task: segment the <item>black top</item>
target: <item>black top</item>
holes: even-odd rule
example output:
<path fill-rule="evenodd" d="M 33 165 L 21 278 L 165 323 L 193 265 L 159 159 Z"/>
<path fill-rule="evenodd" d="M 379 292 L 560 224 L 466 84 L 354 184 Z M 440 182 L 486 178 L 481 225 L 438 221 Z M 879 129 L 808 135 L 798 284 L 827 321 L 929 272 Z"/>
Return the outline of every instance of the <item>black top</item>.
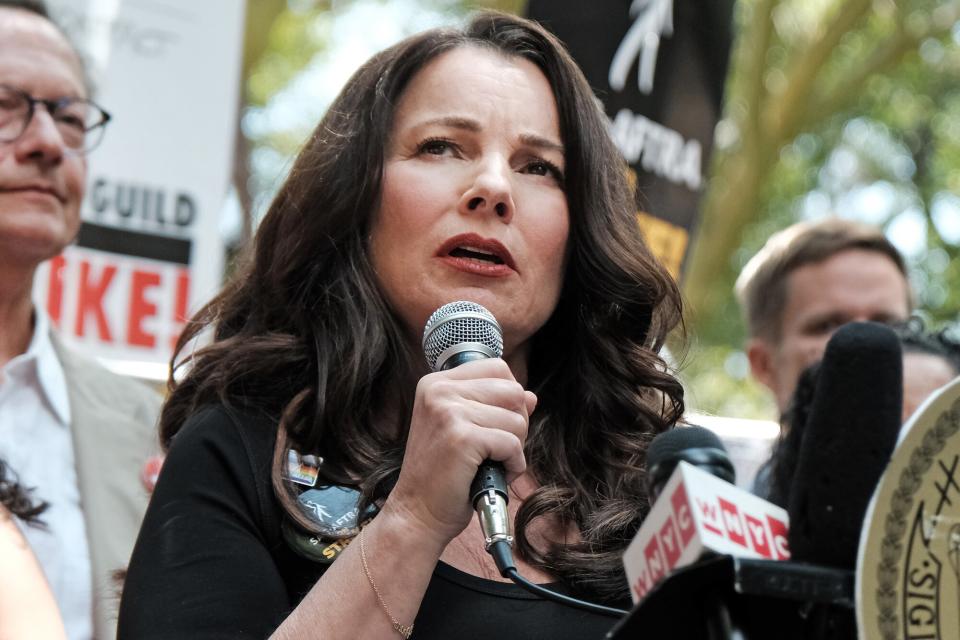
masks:
<path fill-rule="evenodd" d="M 119 610 L 118 639 L 267 638 L 323 575 L 326 565 L 303 558 L 288 547 L 281 532 L 282 512 L 270 485 L 270 466 L 276 431 L 275 421 L 241 416 L 219 407 L 204 410 L 189 420 L 173 442 L 148 509 L 130 563 Z M 513 584 L 493 581 L 469 575 L 441 562 L 436 566 L 415 621 L 414 639 L 594 639 L 602 639 L 617 620 L 539 599 Z M 560 583 L 550 587 L 569 594 Z"/>

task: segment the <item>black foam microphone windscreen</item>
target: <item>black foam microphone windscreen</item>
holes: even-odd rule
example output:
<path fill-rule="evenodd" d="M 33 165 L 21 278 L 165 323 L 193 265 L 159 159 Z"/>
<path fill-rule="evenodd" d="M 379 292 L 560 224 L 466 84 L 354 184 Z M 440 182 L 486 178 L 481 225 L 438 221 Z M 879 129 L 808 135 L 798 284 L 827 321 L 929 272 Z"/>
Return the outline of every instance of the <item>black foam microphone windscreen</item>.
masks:
<path fill-rule="evenodd" d="M 876 485 L 894 450 L 900 426 L 902 398 L 902 357 L 899 339 L 889 327 L 874 323 L 850 323 L 840 328 L 827 344 L 800 449 L 788 503 L 790 526 L 788 539 L 793 560 L 850 568 L 855 567 L 860 533 L 868 504 Z"/>

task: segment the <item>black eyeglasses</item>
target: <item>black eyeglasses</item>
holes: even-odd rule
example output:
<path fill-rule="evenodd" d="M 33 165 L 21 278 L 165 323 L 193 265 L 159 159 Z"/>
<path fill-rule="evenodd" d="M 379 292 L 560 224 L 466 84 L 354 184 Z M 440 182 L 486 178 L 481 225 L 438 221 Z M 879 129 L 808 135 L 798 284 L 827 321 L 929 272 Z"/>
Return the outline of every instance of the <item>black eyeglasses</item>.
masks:
<path fill-rule="evenodd" d="M 27 130 L 39 103 L 45 107 L 56 125 L 66 147 L 74 153 L 85 154 L 97 146 L 102 139 L 105 126 L 111 119 L 110 114 L 91 101 L 82 98 L 64 97 L 56 99 L 39 99 L 17 88 L 0 84 L 0 143 L 8 143 L 16 140 Z"/>

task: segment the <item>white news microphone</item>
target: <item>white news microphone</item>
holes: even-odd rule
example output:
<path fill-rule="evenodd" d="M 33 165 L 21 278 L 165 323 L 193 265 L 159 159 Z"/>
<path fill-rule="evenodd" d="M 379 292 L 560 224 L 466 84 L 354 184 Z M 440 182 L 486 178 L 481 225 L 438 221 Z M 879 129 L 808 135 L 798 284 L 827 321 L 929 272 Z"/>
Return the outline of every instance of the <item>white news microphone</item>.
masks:
<path fill-rule="evenodd" d="M 503 349 L 502 331 L 494 316 L 485 308 L 477 303 L 466 301 L 458 301 L 443 305 L 432 314 L 426 323 L 422 344 L 428 364 L 433 371 L 447 370 L 473 360 L 501 357 Z M 493 554 L 502 573 L 505 568 L 502 563 L 508 561 L 499 557 L 503 552 L 501 545 L 493 545 L 503 541 L 511 548 L 513 544 L 512 528 L 507 508 L 508 498 L 503 463 L 487 459 L 480 466 L 470 489 L 471 501 L 477 513 L 484 536 L 486 550 Z"/>
<path fill-rule="evenodd" d="M 650 512 L 624 554 L 624 564 L 634 604 L 644 596 L 672 570 L 692 564 L 707 554 L 727 554 L 740 557 L 785 560 L 790 557 L 787 543 L 788 519 L 786 511 L 690 463 L 707 460 L 706 468 L 715 470 L 719 459 L 714 449 L 726 456 L 716 435 L 710 434 L 714 440 L 675 450 L 676 468 L 662 487 Z M 649 450 L 654 452 L 658 439 L 689 440 L 687 437 L 695 427 L 680 427 L 656 437 Z M 663 469 L 664 460 L 657 464 L 649 464 L 651 478 Z M 687 432 L 674 437 L 677 432 Z"/>

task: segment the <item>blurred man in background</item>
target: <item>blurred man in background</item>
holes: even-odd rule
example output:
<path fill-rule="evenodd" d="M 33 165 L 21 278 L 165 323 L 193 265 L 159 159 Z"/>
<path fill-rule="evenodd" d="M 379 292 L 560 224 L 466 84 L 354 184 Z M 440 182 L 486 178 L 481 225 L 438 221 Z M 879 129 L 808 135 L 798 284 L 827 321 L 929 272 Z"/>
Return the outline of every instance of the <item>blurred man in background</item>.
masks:
<path fill-rule="evenodd" d="M 839 326 L 852 321 L 901 322 L 907 320 L 912 308 L 912 298 L 904 258 L 878 228 L 848 220 L 829 218 L 820 221 L 798 223 L 770 237 L 765 245 L 747 264 L 738 278 L 735 289 L 746 320 L 748 331 L 747 353 L 753 376 L 772 391 L 781 414 L 786 409 L 800 374 L 806 367 L 821 358 L 828 339 Z"/>
<path fill-rule="evenodd" d="M 46 528 L 25 527 L 23 531 L 41 564 L 57 600 L 70 638 L 114 638 L 116 590 L 110 574 L 126 565 L 149 494 L 139 478 L 142 467 L 156 450 L 154 424 L 161 399 L 144 385 L 109 373 L 97 364 L 70 351 L 58 339 L 43 309 L 32 301 L 33 277 L 40 263 L 60 253 L 78 234 L 87 167 L 86 154 L 96 145 L 110 116 L 89 100 L 87 84 L 81 60 L 62 32 L 50 21 L 42 3 L 26 0 L 0 0 L 0 455 L 25 487 L 34 487 L 33 498 L 50 504 L 43 516 Z"/>
<path fill-rule="evenodd" d="M 900 422 L 905 424 L 928 398 L 960 375 L 960 341 L 952 337 L 948 330 L 928 331 L 920 319 L 916 317 L 895 328 L 902 350 L 902 373 L 903 399 Z M 781 419 L 784 429 L 779 440 L 775 445 L 770 458 L 761 468 L 751 489 L 754 493 L 784 508 L 788 508 L 803 439 L 815 402 L 821 367 L 819 361 L 802 370 L 788 407 Z"/>
<path fill-rule="evenodd" d="M 954 337 L 949 328 L 932 331 L 927 330 L 922 321 L 915 317 L 897 329 L 903 351 L 903 399 L 902 420 L 904 424 L 926 400 L 936 391 L 960 375 L 960 339 Z"/>

